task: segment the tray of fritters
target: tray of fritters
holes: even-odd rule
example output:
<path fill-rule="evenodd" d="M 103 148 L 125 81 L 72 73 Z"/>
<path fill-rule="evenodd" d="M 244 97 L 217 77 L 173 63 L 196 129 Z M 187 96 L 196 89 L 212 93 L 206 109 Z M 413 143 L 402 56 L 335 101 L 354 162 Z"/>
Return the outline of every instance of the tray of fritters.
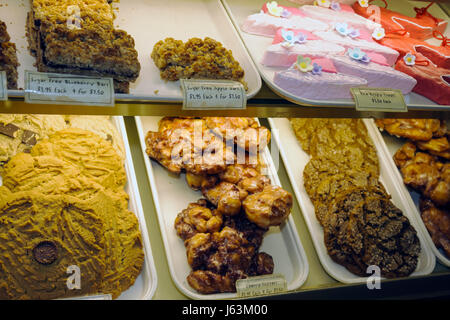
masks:
<path fill-rule="evenodd" d="M 291 119 L 271 118 L 270 122 L 273 135 L 279 147 L 281 155 L 320 260 L 325 270 L 335 279 L 344 283 L 353 283 L 366 282 L 369 276 L 378 275 L 383 279 L 425 275 L 433 271 L 435 264 L 435 258 L 425 238 L 426 229 L 417 220 L 416 208 L 408 196 L 401 180 L 396 177 L 388 163 L 386 153 L 369 120 L 355 119 Z"/>
<path fill-rule="evenodd" d="M 203 118 L 137 117 L 136 121 L 148 175 L 171 275 L 175 284 L 182 293 L 193 299 L 225 299 L 239 297 L 235 287 L 238 280 L 263 275 L 284 276 L 287 290 L 298 289 L 304 282 L 308 274 L 308 263 L 291 214 L 293 196 L 282 188 L 267 145 L 270 140 L 270 131 L 253 118 L 209 117 Z"/>
<path fill-rule="evenodd" d="M 439 261 L 446 266 L 450 266 L 450 149 L 448 125 L 445 120 L 433 119 L 380 119 L 375 121 L 376 126 L 382 131 L 380 138 L 386 142 L 392 166 L 396 172 L 398 179 L 402 179 L 410 194 L 419 213 L 419 220 L 423 222 L 428 232 L 426 237 Z"/>

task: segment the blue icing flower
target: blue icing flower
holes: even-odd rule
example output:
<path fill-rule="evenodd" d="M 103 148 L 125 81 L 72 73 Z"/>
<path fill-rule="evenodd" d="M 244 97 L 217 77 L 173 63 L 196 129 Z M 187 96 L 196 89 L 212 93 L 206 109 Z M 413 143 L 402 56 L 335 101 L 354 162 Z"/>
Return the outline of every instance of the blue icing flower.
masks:
<path fill-rule="evenodd" d="M 340 4 L 337 2 L 335 2 L 333 1 L 330 6 L 331 9 L 336 11 L 340 11 L 341 9 Z"/>
<path fill-rule="evenodd" d="M 352 59 L 364 62 L 369 62 L 370 60 L 366 53 L 362 51 L 361 50 L 360 48 L 356 48 L 352 49 L 349 48 L 348 50 L 348 54 Z"/>
<path fill-rule="evenodd" d="M 360 36 L 360 33 L 358 29 L 351 29 L 348 34 L 348 36 L 352 38 L 356 38 Z"/>
<path fill-rule="evenodd" d="M 292 31 L 283 29 L 281 32 L 282 36 L 282 37 L 286 42 L 293 43 L 295 38 L 294 32 Z"/>
<path fill-rule="evenodd" d="M 311 71 L 312 74 L 315 75 L 321 75 L 322 71 L 322 66 L 318 65 L 320 64 L 314 63 L 313 64 L 313 69 Z"/>
<path fill-rule="evenodd" d="M 337 22 L 335 25 L 335 30 L 342 35 L 346 36 L 348 35 L 350 31 L 348 27 L 347 23 L 341 23 Z"/>

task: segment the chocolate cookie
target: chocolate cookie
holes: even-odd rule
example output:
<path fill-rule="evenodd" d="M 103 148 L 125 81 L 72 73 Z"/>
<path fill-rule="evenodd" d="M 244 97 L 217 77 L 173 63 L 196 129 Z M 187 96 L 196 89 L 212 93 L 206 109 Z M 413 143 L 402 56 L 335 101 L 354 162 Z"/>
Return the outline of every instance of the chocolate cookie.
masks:
<path fill-rule="evenodd" d="M 416 232 L 402 212 L 386 197 L 376 191 L 367 191 L 357 188 L 348 192 L 344 192 L 330 206 L 330 212 L 324 230 L 324 240 L 330 257 L 336 262 L 344 266 L 351 272 L 360 276 L 367 276 L 366 271 L 368 266 L 375 265 L 380 268 L 382 276 L 389 278 L 407 276 L 415 270 L 421 248 Z"/>

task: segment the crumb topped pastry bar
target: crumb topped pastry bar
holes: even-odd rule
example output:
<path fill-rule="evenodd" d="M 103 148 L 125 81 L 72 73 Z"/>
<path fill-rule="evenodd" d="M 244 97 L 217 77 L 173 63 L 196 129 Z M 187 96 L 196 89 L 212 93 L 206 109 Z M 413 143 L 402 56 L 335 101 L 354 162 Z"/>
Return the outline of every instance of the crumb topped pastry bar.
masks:
<path fill-rule="evenodd" d="M 17 89 L 17 79 L 18 77 L 17 68 L 19 65 L 17 57 L 16 48 L 15 44 L 10 42 L 10 37 L 7 32 L 7 28 L 4 22 L 0 21 L 0 71 L 5 71 L 7 79 L 7 89 Z"/>
<path fill-rule="evenodd" d="M 244 84 L 244 71 L 237 61 L 233 57 L 231 50 L 227 50 L 221 43 L 211 38 L 207 37 L 204 39 L 196 38 L 192 38 L 185 42 L 171 38 L 167 38 L 156 43 L 151 54 L 151 57 L 156 65 L 160 70 L 161 78 L 165 80 L 174 81 L 185 78 L 224 79 L 238 81 Z"/>
<path fill-rule="evenodd" d="M 38 71 L 45 72 L 65 73 L 92 76 L 113 77 L 115 84 L 115 91 L 119 93 L 129 93 L 129 82 L 134 82 L 139 75 L 140 66 L 134 40 L 129 34 L 122 30 L 115 29 L 113 24 L 114 20 L 114 14 L 111 6 L 107 0 L 78 0 L 74 1 L 64 0 L 53 1 L 45 0 L 32 0 L 32 11 L 28 14 L 27 31 L 30 50 L 36 57 L 36 66 Z"/>

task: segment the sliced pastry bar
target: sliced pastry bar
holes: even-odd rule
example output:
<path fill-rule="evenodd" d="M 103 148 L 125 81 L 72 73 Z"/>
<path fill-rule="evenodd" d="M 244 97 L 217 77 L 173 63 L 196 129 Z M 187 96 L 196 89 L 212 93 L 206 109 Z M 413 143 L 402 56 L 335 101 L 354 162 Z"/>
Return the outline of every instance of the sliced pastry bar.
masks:
<path fill-rule="evenodd" d="M 318 57 L 322 57 L 327 54 L 342 54 L 345 52 L 345 48 L 337 44 L 328 42 L 321 39 L 309 31 L 300 29 L 294 30 L 281 28 L 277 32 L 272 43 L 265 51 L 261 63 L 266 66 L 277 67 L 288 67 L 295 63 L 298 55 L 311 58 Z"/>
<path fill-rule="evenodd" d="M 450 105 L 450 69 L 441 68 L 434 65 L 420 53 L 405 55 L 403 59 L 399 59 L 395 66 L 396 69 L 413 77 L 417 80 L 417 84 L 412 91 L 420 94 L 437 103 L 443 105 Z"/>
<path fill-rule="evenodd" d="M 308 17 L 322 21 L 331 25 L 335 25 L 337 23 L 345 23 L 349 24 L 352 28 L 359 29 L 363 29 L 372 32 L 376 29 L 381 27 L 381 25 L 373 21 L 359 15 L 355 13 L 353 9 L 348 5 L 343 4 L 327 8 L 322 6 L 306 5 L 301 7 L 301 9 L 305 14 Z"/>
<path fill-rule="evenodd" d="M 444 33 L 448 23 L 447 21 L 434 17 L 428 12 L 428 8 L 434 3 L 430 2 L 426 7 L 420 8 L 415 7 L 416 17 L 411 17 L 382 7 L 378 7 L 377 11 L 380 19 L 380 23 L 387 33 L 401 29 L 407 31 L 411 37 L 421 40 L 425 40 L 431 38 L 435 30 Z M 363 6 L 357 1 L 352 6 L 355 12 L 363 17 L 370 18 L 375 12 L 369 8 L 368 4 Z"/>
<path fill-rule="evenodd" d="M 344 74 L 360 77 L 366 80 L 368 87 L 388 88 L 401 90 L 403 94 L 409 94 L 417 83 L 417 82 L 414 78 L 389 66 L 383 65 L 373 61 L 368 60 L 364 61 L 360 58 L 363 54 L 360 50 L 356 52 L 349 50 L 349 53 L 345 55 L 338 55 L 330 56 L 338 72 Z M 356 55 L 355 59 L 352 54 Z"/>
<path fill-rule="evenodd" d="M 27 35 L 31 53 L 36 56 L 36 66 L 38 71 L 45 72 L 65 73 L 92 76 L 110 77 L 114 79 L 116 92 L 125 93 L 129 92 L 129 82 L 134 82 L 139 75 L 140 66 L 134 40 L 129 34 L 122 30 L 114 29 L 113 24 L 114 16 L 110 4 L 105 0 L 76 1 L 76 3 L 61 0 L 50 3 L 39 1 L 32 1 L 32 11 L 28 14 L 27 25 Z M 75 7 L 80 18 L 73 18 Z"/>
<path fill-rule="evenodd" d="M 334 70 L 327 70 L 320 65 L 320 61 L 306 57 L 299 56 L 297 63 L 288 69 L 276 72 L 274 78 L 274 83 L 282 89 L 299 98 L 323 100 L 334 99 L 347 99 L 351 98 L 350 88 L 355 87 L 362 87 L 367 86 L 367 81 L 362 78 L 339 73 Z"/>
<path fill-rule="evenodd" d="M 247 17 L 241 27 L 244 32 L 269 37 L 274 37 L 279 28 L 296 29 L 302 29 L 310 31 L 323 31 L 329 29 L 329 25 L 327 23 L 308 17 L 300 10 L 296 8 L 280 6 L 274 1 L 264 4 L 260 12 Z"/>
<path fill-rule="evenodd" d="M 386 46 L 381 45 L 372 39 L 370 35 L 359 30 L 350 28 L 347 23 L 336 24 L 333 30 L 312 32 L 321 39 L 342 46 L 347 49 L 358 48 L 367 53 L 370 57 L 375 55 L 378 56 L 380 55 L 384 57 L 387 65 L 391 66 L 395 64 L 400 54 L 395 50 Z"/>
<path fill-rule="evenodd" d="M 17 56 L 16 47 L 14 43 L 10 42 L 10 37 L 7 30 L 6 24 L 2 21 L 0 21 L 0 71 L 5 71 L 7 79 L 7 89 L 17 89 L 17 81 L 18 77 L 17 68 L 19 64 Z"/>

